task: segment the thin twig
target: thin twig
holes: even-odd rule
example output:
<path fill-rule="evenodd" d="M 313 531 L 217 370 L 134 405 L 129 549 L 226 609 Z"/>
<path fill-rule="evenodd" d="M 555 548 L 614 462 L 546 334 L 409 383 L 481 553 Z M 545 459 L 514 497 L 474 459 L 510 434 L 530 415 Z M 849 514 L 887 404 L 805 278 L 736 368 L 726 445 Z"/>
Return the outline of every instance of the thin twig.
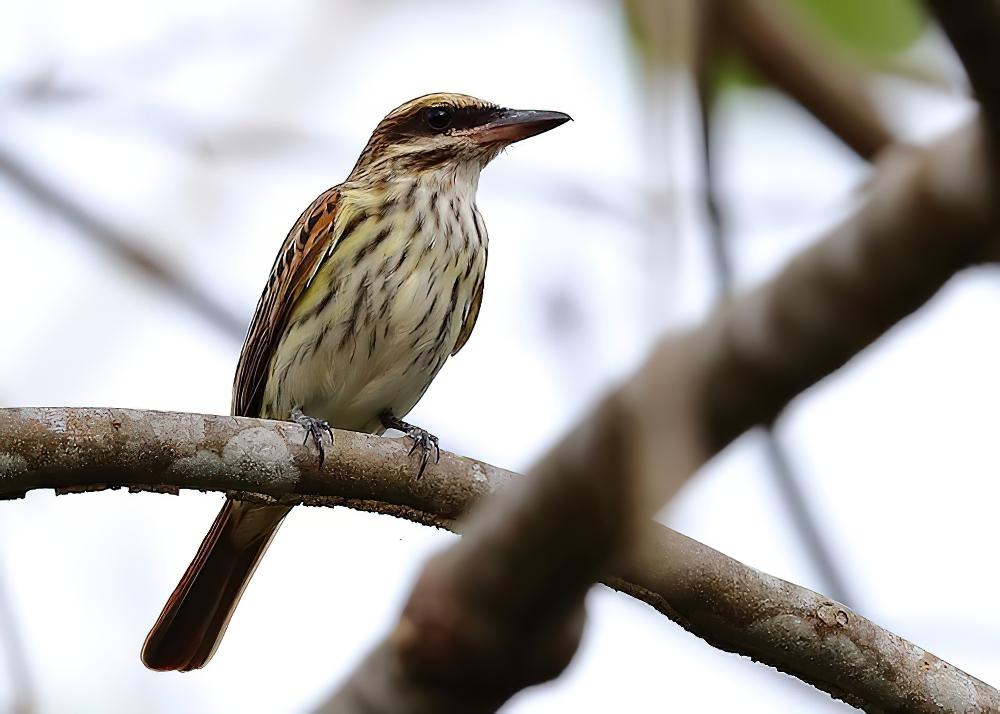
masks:
<path fill-rule="evenodd" d="M 225 334 L 237 339 L 242 339 L 246 326 L 245 321 L 231 312 L 210 294 L 159 258 L 142 248 L 140 239 L 117 229 L 83 205 L 60 191 L 5 149 L 0 149 L 0 172 L 11 184 L 39 206 L 64 221 L 84 237 L 105 249 L 115 257 L 164 288 L 167 293 Z"/>

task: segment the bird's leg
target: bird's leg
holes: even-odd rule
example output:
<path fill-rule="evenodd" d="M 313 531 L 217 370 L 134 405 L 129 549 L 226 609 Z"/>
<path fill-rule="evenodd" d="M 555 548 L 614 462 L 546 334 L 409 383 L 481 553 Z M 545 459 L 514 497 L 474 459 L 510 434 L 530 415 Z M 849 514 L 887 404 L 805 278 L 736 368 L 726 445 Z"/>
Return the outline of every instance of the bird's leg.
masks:
<path fill-rule="evenodd" d="M 314 418 L 305 414 L 300 407 L 297 406 L 290 411 L 291 420 L 303 427 L 307 431 L 303 444 L 305 444 L 311 436 L 319 452 L 319 465 L 322 466 L 325 458 L 325 450 L 322 441 L 322 434 L 324 431 L 328 433 L 332 443 L 333 437 L 333 432 L 328 422 Z"/>
<path fill-rule="evenodd" d="M 417 475 L 418 479 L 422 476 L 428 462 L 431 451 L 435 451 L 435 462 L 439 461 L 440 457 L 439 441 L 437 437 L 423 429 L 403 421 L 386 411 L 380 418 L 382 425 L 386 428 L 391 428 L 402 432 L 412 439 L 413 443 L 409 453 L 412 454 L 416 449 L 420 448 L 420 465 Z"/>

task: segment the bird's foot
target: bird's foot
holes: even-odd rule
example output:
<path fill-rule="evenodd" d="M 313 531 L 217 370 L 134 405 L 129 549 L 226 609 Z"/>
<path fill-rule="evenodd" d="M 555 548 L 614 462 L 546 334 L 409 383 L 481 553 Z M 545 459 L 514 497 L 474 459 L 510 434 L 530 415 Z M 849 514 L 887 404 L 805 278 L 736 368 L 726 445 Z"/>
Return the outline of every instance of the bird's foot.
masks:
<path fill-rule="evenodd" d="M 411 454 L 418 449 L 420 450 L 420 464 L 417 476 L 418 480 L 422 476 L 430 457 L 431 451 L 435 452 L 435 463 L 440 460 L 439 438 L 421 428 L 403 421 L 389 413 L 385 413 L 381 418 L 382 425 L 387 428 L 395 429 L 407 435 L 413 442 L 409 453 Z"/>
<path fill-rule="evenodd" d="M 327 421 L 317 419 L 313 417 L 306 415 L 299 407 L 295 407 L 291 412 L 291 420 L 303 427 L 307 431 L 303 443 L 304 445 L 311 437 L 319 453 L 319 465 L 322 466 L 325 458 L 325 451 L 322 440 L 322 435 L 324 431 L 329 435 L 332 443 L 333 437 L 332 429 Z"/>

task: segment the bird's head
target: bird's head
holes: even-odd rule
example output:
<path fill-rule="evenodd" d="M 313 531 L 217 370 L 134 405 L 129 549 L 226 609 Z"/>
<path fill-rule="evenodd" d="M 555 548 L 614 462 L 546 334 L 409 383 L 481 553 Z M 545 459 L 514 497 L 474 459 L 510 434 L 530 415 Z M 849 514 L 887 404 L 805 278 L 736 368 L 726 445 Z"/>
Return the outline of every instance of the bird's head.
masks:
<path fill-rule="evenodd" d="M 437 93 L 418 97 L 394 109 L 379 124 L 361 155 L 351 175 L 354 179 L 391 177 L 466 166 L 480 170 L 504 148 L 513 143 L 549 130 L 571 119 L 562 112 L 507 109 L 467 95 L 448 93 Z"/>

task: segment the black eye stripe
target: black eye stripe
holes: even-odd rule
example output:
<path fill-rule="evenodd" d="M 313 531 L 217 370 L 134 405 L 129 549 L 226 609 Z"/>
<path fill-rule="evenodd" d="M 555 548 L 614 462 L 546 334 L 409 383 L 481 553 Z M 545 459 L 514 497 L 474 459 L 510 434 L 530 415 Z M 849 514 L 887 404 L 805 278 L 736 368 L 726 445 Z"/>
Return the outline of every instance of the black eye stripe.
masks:
<path fill-rule="evenodd" d="M 460 111 L 456 121 L 456 125 L 461 124 L 463 128 L 470 128 L 488 123 L 499 116 L 500 111 L 494 107 L 469 107 Z"/>
<path fill-rule="evenodd" d="M 501 115 L 503 110 L 498 107 L 487 105 L 457 107 L 445 104 L 420 107 L 388 122 L 382 128 L 385 136 L 408 137 L 434 135 L 469 129 L 486 124 Z M 435 129 L 427 122 L 427 112 L 433 109 L 445 109 L 451 112 L 451 123 L 442 129 Z"/>

